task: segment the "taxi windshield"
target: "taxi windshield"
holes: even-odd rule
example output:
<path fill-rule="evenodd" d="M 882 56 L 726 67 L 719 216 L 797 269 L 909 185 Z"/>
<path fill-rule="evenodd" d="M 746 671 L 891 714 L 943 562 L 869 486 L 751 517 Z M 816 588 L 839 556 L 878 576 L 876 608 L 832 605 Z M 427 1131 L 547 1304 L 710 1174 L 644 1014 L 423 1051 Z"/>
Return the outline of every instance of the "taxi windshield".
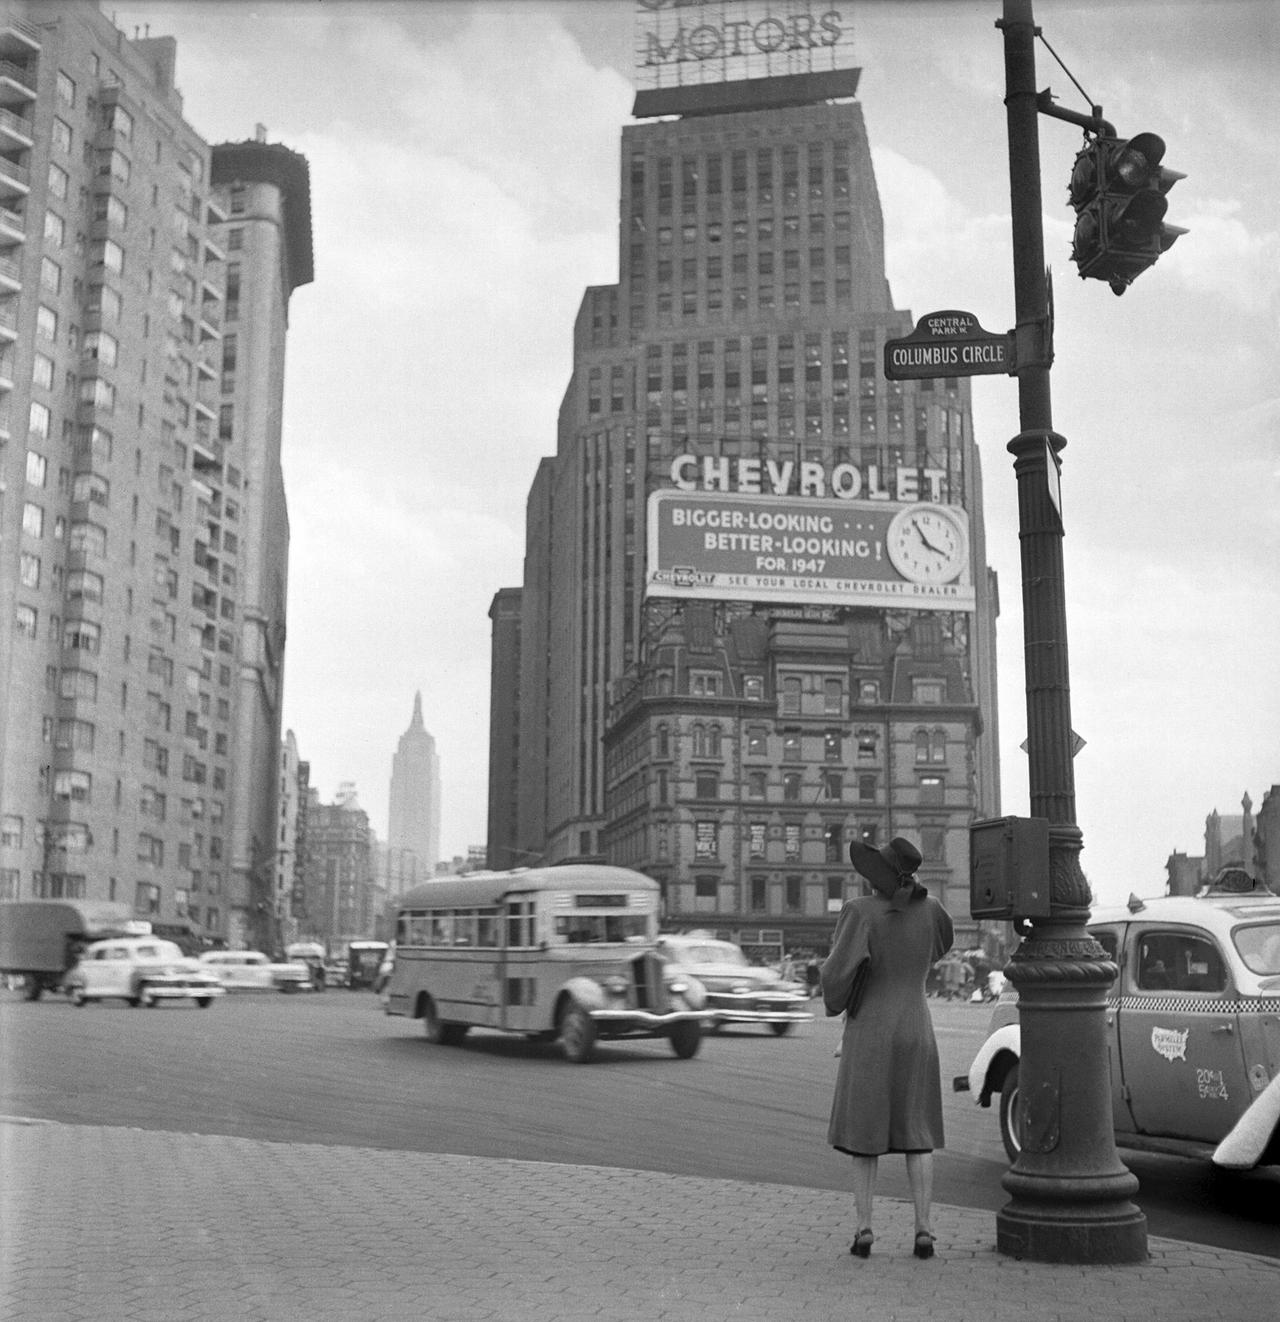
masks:
<path fill-rule="evenodd" d="M 1262 975 L 1280 975 L 1280 923 L 1272 922 L 1237 928 L 1232 932 L 1232 939 L 1245 965 L 1253 972 Z"/>

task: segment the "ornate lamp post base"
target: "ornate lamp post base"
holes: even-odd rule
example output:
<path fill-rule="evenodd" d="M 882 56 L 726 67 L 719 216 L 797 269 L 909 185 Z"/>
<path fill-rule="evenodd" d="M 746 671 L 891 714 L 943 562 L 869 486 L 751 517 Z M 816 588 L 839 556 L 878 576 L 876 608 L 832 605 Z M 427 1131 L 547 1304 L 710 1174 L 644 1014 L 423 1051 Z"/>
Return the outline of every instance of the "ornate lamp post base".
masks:
<path fill-rule="evenodd" d="M 1146 1217 L 1131 1200 L 1139 1184 L 1116 1155 L 1112 1127 L 1106 996 L 1117 969 L 1084 926 L 1086 910 L 1035 921 L 1032 934 L 1024 939 L 1005 972 L 1018 991 L 1022 1030 L 1017 1127 L 1022 1146 L 1018 1159 L 1001 1182 L 1012 1199 L 997 1215 L 997 1250 L 1010 1256 L 1041 1262 L 1119 1264 L 1147 1259 Z"/>

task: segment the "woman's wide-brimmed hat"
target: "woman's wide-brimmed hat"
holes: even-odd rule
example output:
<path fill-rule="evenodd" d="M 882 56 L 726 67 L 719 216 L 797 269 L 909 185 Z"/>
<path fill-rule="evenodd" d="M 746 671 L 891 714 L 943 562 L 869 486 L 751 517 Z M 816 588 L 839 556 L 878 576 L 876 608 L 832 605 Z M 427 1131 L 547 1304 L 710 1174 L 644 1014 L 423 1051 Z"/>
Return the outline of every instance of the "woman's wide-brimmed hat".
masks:
<path fill-rule="evenodd" d="M 925 893 L 925 889 L 911 878 L 924 860 L 918 849 L 909 841 L 901 837 L 895 837 L 888 844 L 877 849 L 858 841 L 851 842 L 849 849 L 850 860 L 857 871 L 869 881 L 875 889 L 886 897 L 892 899 L 900 888 L 906 888 L 906 900 Z"/>

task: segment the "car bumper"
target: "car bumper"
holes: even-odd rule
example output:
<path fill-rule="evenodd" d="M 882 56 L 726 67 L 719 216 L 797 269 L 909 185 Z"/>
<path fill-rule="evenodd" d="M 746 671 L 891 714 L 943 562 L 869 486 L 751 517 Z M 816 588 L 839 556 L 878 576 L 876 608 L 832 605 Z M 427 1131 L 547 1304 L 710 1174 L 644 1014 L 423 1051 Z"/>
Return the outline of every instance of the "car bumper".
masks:
<path fill-rule="evenodd" d="M 177 999 L 215 997 L 225 995 L 227 990 L 220 984 L 176 984 L 148 982 L 143 993 L 152 999 Z"/>
<path fill-rule="evenodd" d="M 618 1008 L 604 1008 L 588 1010 L 591 1020 L 603 1024 L 628 1024 L 645 1028 L 660 1028 L 684 1021 L 698 1021 L 705 1025 L 714 1022 L 714 1014 L 706 1010 L 680 1010 L 660 1014 L 636 1009 Z"/>
<path fill-rule="evenodd" d="M 708 999 L 708 1008 L 719 1023 L 797 1023 L 813 1021 L 814 1015 L 793 997 L 772 997 L 766 994 L 746 993 L 739 995 L 727 995 L 723 993 L 710 993 Z"/>

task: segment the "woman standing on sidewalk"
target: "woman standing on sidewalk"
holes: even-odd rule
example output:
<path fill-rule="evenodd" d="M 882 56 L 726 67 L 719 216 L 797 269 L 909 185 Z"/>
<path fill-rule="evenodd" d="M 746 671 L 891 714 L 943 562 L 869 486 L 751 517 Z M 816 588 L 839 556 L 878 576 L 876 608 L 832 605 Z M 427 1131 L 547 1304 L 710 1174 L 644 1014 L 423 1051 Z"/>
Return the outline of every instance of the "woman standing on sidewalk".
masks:
<path fill-rule="evenodd" d="M 855 1202 L 859 1227 L 850 1252 L 867 1258 L 874 1240 L 871 1216 L 879 1155 L 904 1152 L 915 1213 L 914 1255 L 923 1259 L 933 1255 L 934 1236 L 931 1229 L 932 1151 L 944 1144 L 939 1055 L 924 989 L 930 967 L 951 948 L 954 932 L 949 914 L 913 877 L 923 858 L 912 843 L 899 836 L 878 851 L 857 841 L 850 845 L 851 863 L 873 886 L 874 894 L 847 901 L 839 917 L 830 954 L 820 971 L 823 996 L 828 1017 L 847 1012 L 829 1128 L 829 1143 L 853 1157 Z"/>

